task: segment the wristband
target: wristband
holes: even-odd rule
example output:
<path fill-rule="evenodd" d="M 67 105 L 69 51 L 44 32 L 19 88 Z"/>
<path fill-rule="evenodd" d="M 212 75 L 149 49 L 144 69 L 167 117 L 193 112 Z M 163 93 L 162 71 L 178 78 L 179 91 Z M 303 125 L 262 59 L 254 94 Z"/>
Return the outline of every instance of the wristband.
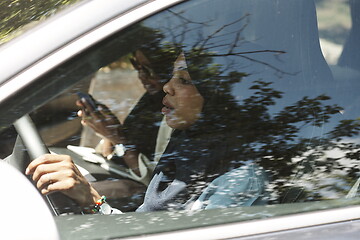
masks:
<path fill-rule="evenodd" d="M 106 198 L 107 197 L 103 196 L 98 200 L 97 200 L 93 209 L 92 208 L 92 213 L 98 213 L 101 207 L 105 202 L 106 204 Z"/>
<path fill-rule="evenodd" d="M 91 211 L 94 214 L 98 213 L 103 215 L 118 214 L 122 213 L 121 211 L 114 209 L 106 202 L 106 198 L 107 197 L 103 196 L 98 200 L 97 200 L 94 207 Z"/>

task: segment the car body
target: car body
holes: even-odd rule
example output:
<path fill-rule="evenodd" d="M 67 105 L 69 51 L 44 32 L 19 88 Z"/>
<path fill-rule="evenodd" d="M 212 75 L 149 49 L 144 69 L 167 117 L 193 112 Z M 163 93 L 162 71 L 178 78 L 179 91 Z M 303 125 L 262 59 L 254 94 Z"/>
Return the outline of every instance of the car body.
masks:
<path fill-rule="evenodd" d="M 6 43 L 0 45 L 0 109 L 1 113 L 0 122 L 2 141 L 1 157 L 23 172 L 30 158 L 22 145 L 38 147 L 43 141 L 54 153 L 75 155 L 65 147 L 71 145 L 92 146 L 99 140 L 90 130 L 84 130 L 77 115 L 76 91 L 89 91 L 98 101 L 106 103 L 123 120 L 144 91 L 135 71 L 126 59 L 141 42 L 160 32 L 164 45 L 172 41 L 180 41 L 186 51 L 191 51 L 193 46 L 209 49 L 208 56 L 226 57 L 215 66 L 229 64 L 223 74 L 241 70 L 241 79 L 229 88 L 238 103 L 259 109 L 247 123 L 255 123 L 250 137 L 258 134 L 259 140 L 247 142 L 244 146 L 255 156 L 273 160 L 276 150 L 285 149 L 279 159 L 289 156 L 284 165 L 263 165 L 279 176 L 276 187 L 287 187 L 287 182 L 297 193 L 295 181 L 309 193 L 309 197 L 282 202 L 273 197 L 274 204 L 258 206 L 223 208 L 198 211 L 166 211 L 142 213 L 130 212 L 120 215 L 66 215 L 53 217 L 46 213 L 36 218 L 37 211 L 44 213 L 45 203 L 35 207 L 36 211 L 23 216 L 36 230 L 40 221 L 49 222 L 51 233 L 37 233 L 43 237 L 66 239 L 286 239 L 358 239 L 360 223 L 359 172 L 358 142 L 359 94 L 360 69 L 354 64 L 360 53 L 354 39 L 358 39 L 359 15 L 355 9 L 360 9 L 356 1 L 314 1 L 307 0 L 295 1 L 259 1 L 255 0 L 233 1 L 135 0 L 131 1 L 121 0 L 84 0 L 62 10 Z M 37 133 L 31 134 L 31 129 L 19 130 L 23 143 L 15 142 L 17 133 L 11 126 L 27 113 L 31 116 L 43 140 L 37 138 Z M 24 199 L 32 197 L 40 201 L 33 188 L 12 171 L 10 176 L 0 176 L 14 189 L 31 189 L 23 194 Z M 115 174 L 78 157 L 77 163 L 94 175 L 112 179 Z M 2 214 L 0 223 L 8 229 L 4 237 L 11 238 L 9 234 L 23 227 L 13 225 L 14 221 L 6 222 L 7 217 Z M 346 13 L 331 12 L 332 6 L 348 8 Z M 274 133 L 265 125 L 271 118 L 278 132 Z M 324 20 L 330 14 L 334 18 L 327 26 Z M 28 239 L 39 239 L 34 232 L 27 235 Z M 337 20 L 347 18 L 339 30 Z M 264 98 L 253 99 L 256 91 Z M 273 85 L 266 83 L 267 79 L 274 79 Z M 293 127 L 299 127 L 299 132 L 292 132 Z M 351 31 L 350 6 L 352 11 L 352 27 Z M 264 148 L 272 152 L 260 153 Z M 0 196 L 5 199 L 7 189 Z M 304 172 L 310 165 L 311 173 Z M 261 122 L 256 115 L 265 117 Z M 118 81 L 121 77 L 129 81 Z M 58 230 L 53 230 L 53 222 Z M 277 91 L 271 91 L 270 85 Z M 220 55 L 223 50 L 227 55 Z M 215 40 L 220 39 L 218 46 Z"/>

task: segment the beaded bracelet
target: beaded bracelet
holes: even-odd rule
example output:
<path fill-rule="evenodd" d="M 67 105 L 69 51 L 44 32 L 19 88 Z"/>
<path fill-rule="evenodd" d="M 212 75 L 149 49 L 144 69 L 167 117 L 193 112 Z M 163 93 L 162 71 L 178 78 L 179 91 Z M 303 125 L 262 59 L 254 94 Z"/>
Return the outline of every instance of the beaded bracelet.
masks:
<path fill-rule="evenodd" d="M 92 213 L 96 213 L 99 212 L 101 205 L 105 203 L 106 202 L 106 198 L 107 197 L 103 196 L 98 200 L 97 200 L 93 209 L 92 208 Z"/>

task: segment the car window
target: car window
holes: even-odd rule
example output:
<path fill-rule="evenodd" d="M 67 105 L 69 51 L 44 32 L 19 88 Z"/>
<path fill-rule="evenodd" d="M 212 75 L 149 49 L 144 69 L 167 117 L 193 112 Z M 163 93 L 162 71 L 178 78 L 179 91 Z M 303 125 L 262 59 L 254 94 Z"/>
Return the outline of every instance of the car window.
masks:
<path fill-rule="evenodd" d="M 359 5 L 357 1 L 256 1 L 252 0 L 236 1 L 199 0 L 186 2 L 160 12 L 123 30 L 100 42 L 38 79 L 36 87 L 30 90 L 33 97 L 28 100 L 26 107 L 33 106 L 30 115 L 45 143 L 53 153 L 70 155 L 83 174 L 100 193 L 107 196 L 107 201 L 111 206 L 124 212 L 150 212 L 160 210 L 174 211 L 183 210 L 188 211 L 203 210 L 204 225 L 220 224 L 221 220 L 214 218 L 212 209 L 226 209 L 216 213 L 237 216 L 238 221 L 358 204 L 360 176 L 359 153 L 359 55 L 358 47 Z M 91 109 L 108 117 L 113 122 L 106 127 L 114 132 L 105 136 L 95 131 L 92 125 L 105 120 L 96 118 L 75 102 L 83 101 L 90 106 L 90 101 L 78 92 L 90 93 L 96 105 Z M 6 158 L 13 150 L 17 134 L 13 127 L 2 130 L 1 158 Z M 120 152 L 138 150 L 137 167 L 132 169 Z M 120 147 L 112 141 L 119 128 L 128 141 Z M 154 182 L 158 182 L 162 195 L 153 195 Z M 166 226 L 166 218 L 177 218 L 177 215 L 166 214 L 164 228 L 177 229 L 174 225 Z M 274 212 L 269 213 L 267 206 L 276 206 Z M 139 229 L 128 229 L 133 235 Z M 78 117 L 79 109 L 85 117 Z M 251 211 L 240 217 L 242 211 Z M 15 110 L 25 106 L 15 105 Z M 152 199 L 159 199 L 155 205 Z"/>
<path fill-rule="evenodd" d="M 20 1 L 12 0 L 10 1 L 3 1 L 0 3 L 1 15 L 0 40 L 0 44 L 4 43 L 8 41 L 18 35 L 34 26 L 40 21 L 52 15 L 60 9 L 62 9 L 67 6 L 78 1 L 76 0 L 67 0 L 65 1 L 55 0 L 43 2 L 44 1 Z"/>

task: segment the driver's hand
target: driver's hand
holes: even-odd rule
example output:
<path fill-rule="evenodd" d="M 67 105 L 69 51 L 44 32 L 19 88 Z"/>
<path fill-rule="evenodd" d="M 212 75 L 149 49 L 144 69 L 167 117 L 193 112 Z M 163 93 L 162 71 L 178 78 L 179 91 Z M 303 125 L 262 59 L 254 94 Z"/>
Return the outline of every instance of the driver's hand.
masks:
<path fill-rule="evenodd" d="M 87 102 L 83 102 L 79 100 L 75 103 L 82 109 L 78 111 L 78 116 L 82 118 L 82 124 L 90 127 L 97 133 L 109 140 L 114 144 L 117 144 L 123 142 L 124 136 L 123 137 L 122 125 L 118 119 L 105 105 L 101 104 L 97 104 L 97 107 L 94 111 Z"/>
<path fill-rule="evenodd" d="M 66 155 L 45 154 L 37 158 L 30 163 L 26 170 L 26 175 L 32 175 L 32 178 L 36 184 L 37 188 L 41 191 L 42 194 L 47 194 L 58 191 L 62 192 L 66 195 L 78 202 L 79 205 L 85 207 L 93 205 L 100 196 L 80 172 L 72 160 L 70 156 Z"/>

